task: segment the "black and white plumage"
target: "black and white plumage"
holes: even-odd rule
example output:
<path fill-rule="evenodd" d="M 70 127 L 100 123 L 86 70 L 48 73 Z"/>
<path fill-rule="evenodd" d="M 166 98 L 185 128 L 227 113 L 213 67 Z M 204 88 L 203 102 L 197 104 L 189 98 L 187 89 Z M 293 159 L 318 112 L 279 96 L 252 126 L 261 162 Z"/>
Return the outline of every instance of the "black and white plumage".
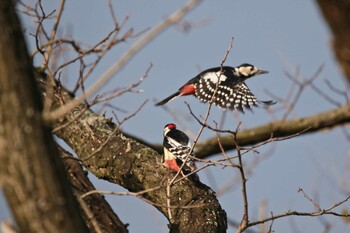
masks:
<path fill-rule="evenodd" d="M 177 129 L 175 124 L 172 123 L 165 125 L 163 133 L 164 137 L 163 143 L 164 151 L 164 165 L 169 169 L 178 172 L 185 161 L 185 165 L 183 166 L 181 171 L 185 174 L 188 174 L 196 169 L 193 159 L 188 157 L 191 150 L 191 144 L 188 136 L 183 132 Z"/>
<path fill-rule="evenodd" d="M 236 109 L 243 112 L 245 108 L 249 109 L 253 106 L 258 106 L 258 104 L 271 105 L 275 103 L 275 101 L 262 101 L 257 99 L 244 82 L 247 79 L 256 75 L 269 73 L 266 71 L 257 69 L 255 66 L 245 63 L 237 67 L 228 67 L 230 66 L 217 67 L 205 70 L 190 80 L 175 93 L 156 104 L 156 106 L 163 105 L 180 96 L 189 95 L 193 95 L 203 102 L 208 103 L 212 100 L 217 84 L 218 84 L 217 91 L 212 103 L 219 107 L 232 110 Z"/>

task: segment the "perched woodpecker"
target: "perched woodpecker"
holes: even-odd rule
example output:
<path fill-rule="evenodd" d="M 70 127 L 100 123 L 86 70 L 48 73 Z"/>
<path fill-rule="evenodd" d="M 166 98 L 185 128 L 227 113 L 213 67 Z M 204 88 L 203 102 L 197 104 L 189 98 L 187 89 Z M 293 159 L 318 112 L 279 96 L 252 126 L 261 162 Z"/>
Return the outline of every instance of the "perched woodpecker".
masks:
<path fill-rule="evenodd" d="M 176 92 L 163 100 L 155 104 L 155 106 L 163 105 L 180 96 L 193 95 L 203 102 L 208 103 L 210 102 L 215 91 L 217 83 L 219 82 L 213 103 L 217 106 L 226 109 L 230 109 L 232 110 L 237 109 L 243 113 L 243 107 L 249 109 L 253 106 L 257 106 L 259 104 L 270 105 L 275 104 L 275 101 L 262 101 L 257 99 L 251 92 L 244 82 L 247 79 L 256 75 L 269 73 L 267 71 L 258 69 L 254 66 L 250 64 L 245 63 L 236 67 L 231 67 L 225 66 L 208 69 L 202 72 L 190 80 Z"/>
<path fill-rule="evenodd" d="M 188 157 L 191 149 L 191 144 L 187 135 L 183 132 L 177 129 L 175 124 L 171 123 L 165 126 L 163 132 L 164 138 L 163 142 L 164 152 L 164 166 L 171 170 L 178 172 L 185 161 L 185 165 L 181 169 L 182 174 L 187 174 L 191 172 L 196 169 L 193 159 Z"/>

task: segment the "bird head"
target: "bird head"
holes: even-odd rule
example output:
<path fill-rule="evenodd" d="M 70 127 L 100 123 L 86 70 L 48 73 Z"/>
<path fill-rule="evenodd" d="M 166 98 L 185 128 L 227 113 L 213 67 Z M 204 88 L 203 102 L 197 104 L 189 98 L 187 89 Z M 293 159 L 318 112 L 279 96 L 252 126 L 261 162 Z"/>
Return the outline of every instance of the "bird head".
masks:
<path fill-rule="evenodd" d="M 170 123 L 166 125 L 165 126 L 163 132 L 164 137 L 170 130 L 175 129 L 176 129 L 176 125 L 174 123 Z"/>
<path fill-rule="evenodd" d="M 234 71 L 237 76 L 242 78 L 245 79 L 249 78 L 253 76 L 261 74 L 265 74 L 269 72 L 268 71 L 262 70 L 260 70 L 256 67 L 250 64 L 246 63 L 242 64 L 241 65 L 234 68 Z"/>

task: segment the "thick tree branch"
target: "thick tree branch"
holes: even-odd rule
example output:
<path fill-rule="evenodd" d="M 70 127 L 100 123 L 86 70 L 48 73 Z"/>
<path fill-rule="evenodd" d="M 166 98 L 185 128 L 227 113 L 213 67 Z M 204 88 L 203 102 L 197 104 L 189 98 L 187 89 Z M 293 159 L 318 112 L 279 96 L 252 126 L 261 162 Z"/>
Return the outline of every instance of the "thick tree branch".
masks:
<path fill-rule="evenodd" d="M 326 112 L 319 113 L 315 115 L 286 121 L 276 121 L 250 129 L 240 130 L 237 134 L 237 140 L 241 146 L 248 146 L 256 144 L 272 138 L 279 138 L 291 136 L 297 134 L 301 135 L 313 133 L 323 130 L 326 130 L 334 127 L 338 127 L 350 122 L 350 102 L 340 107 Z M 196 157 L 203 159 L 222 152 L 218 143 L 218 138 L 216 137 L 197 143 L 195 150 Z M 225 151 L 235 149 L 235 145 L 231 134 L 219 138 L 222 146 Z M 133 138 L 138 141 L 139 141 L 155 150 L 160 154 L 163 148 L 160 144 L 150 144 L 143 140 L 132 135 L 127 136 Z"/>
<path fill-rule="evenodd" d="M 284 121 L 275 121 L 252 129 L 242 130 L 237 133 L 237 140 L 240 146 L 247 146 L 256 144 L 272 138 L 279 138 L 294 135 L 298 133 L 301 135 L 316 132 L 345 124 L 350 122 L 350 102 L 341 107 L 325 112 L 317 114 L 313 116 Z M 196 151 L 196 156 L 199 158 L 204 158 L 221 152 L 220 148 L 218 144 L 217 138 L 213 138 L 197 144 Z M 221 144 L 225 151 L 235 149 L 234 141 L 231 135 L 219 137 Z"/>
<path fill-rule="evenodd" d="M 132 192 L 138 192 L 144 190 L 153 188 L 161 185 L 160 188 L 143 195 L 144 198 L 153 203 L 155 207 L 169 219 L 166 203 L 169 198 L 171 204 L 173 221 L 170 224 L 170 232 L 226 232 L 227 227 L 226 218 L 226 213 L 221 207 L 213 191 L 208 187 L 200 182 L 189 179 L 184 179 L 171 186 L 170 197 L 166 195 L 167 178 L 171 178 L 175 175 L 157 162 L 162 158 L 157 152 L 150 148 L 141 144 L 130 138 L 125 137 L 111 120 L 98 115 L 88 109 L 84 105 L 80 105 L 54 125 L 56 126 L 66 125 L 54 132 L 61 138 L 67 142 L 81 160 L 84 166 L 91 172 L 98 177 L 120 185 Z M 60 91 L 56 93 L 54 104 L 55 107 L 70 100 L 73 97 L 61 87 Z M 46 80 L 42 78 L 39 82 L 42 90 L 46 89 Z M 102 144 L 106 145 L 101 148 Z"/>

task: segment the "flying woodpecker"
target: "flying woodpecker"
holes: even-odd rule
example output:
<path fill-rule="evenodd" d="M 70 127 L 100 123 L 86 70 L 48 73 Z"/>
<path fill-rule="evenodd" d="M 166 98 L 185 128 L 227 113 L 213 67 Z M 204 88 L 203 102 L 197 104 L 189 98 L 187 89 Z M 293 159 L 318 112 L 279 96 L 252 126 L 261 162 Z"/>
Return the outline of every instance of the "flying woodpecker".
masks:
<path fill-rule="evenodd" d="M 254 66 L 250 64 L 245 63 L 239 66 L 235 67 L 224 66 L 208 69 L 200 73 L 185 84 L 176 92 L 163 100 L 155 104 L 155 106 L 163 105 L 180 96 L 193 95 L 204 103 L 208 103 L 212 100 L 215 105 L 224 109 L 228 109 L 232 110 L 236 109 L 244 113 L 244 108 L 249 109 L 253 106 L 258 106 L 258 104 L 269 105 L 275 104 L 276 102 L 271 100 L 267 101 L 258 100 L 251 92 L 244 81 L 254 76 L 268 73 L 268 71 L 258 69 Z M 212 98 L 217 87 L 217 93 L 216 91 L 213 101 Z"/>

